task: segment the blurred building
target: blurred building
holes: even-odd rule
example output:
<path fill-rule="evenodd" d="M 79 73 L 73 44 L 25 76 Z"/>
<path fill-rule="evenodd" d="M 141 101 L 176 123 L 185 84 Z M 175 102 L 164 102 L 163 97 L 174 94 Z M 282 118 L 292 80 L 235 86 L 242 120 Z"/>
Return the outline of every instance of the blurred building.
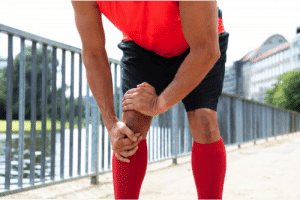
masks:
<path fill-rule="evenodd" d="M 242 69 L 244 62 L 240 61 L 236 61 L 232 66 L 229 66 L 225 68 L 225 74 L 223 88 L 223 92 L 228 93 L 226 94 L 231 94 L 240 96 L 244 96 L 243 91 L 243 80 Z"/>
<path fill-rule="evenodd" d="M 236 70 L 233 65 L 225 68 L 225 74 L 223 86 L 223 92 L 231 94 L 236 94 L 237 92 L 237 83 L 236 85 L 237 79 L 236 74 Z"/>
<path fill-rule="evenodd" d="M 290 44 L 283 36 L 276 34 L 267 39 L 260 48 L 256 49 L 252 57 L 247 57 L 243 58 L 243 62 L 249 60 L 244 67 L 244 75 L 248 81 L 244 82 L 248 85 L 245 89 L 246 98 L 256 100 L 254 101 L 264 102 L 264 98 L 266 97 L 265 91 L 272 89 L 274 84 L 278 82 L 278 77 L 283 74 L 287 72 L 292 70 L 291 59 L 291 51 Z"/>
<path fill-rule="evenodd" d="M 299 69 L 300 65 L 300 35 L 299 33 L 292 43 L 292 48 L 290 44 L 282 35 L 276 34 L 267 39 L 260 47 L 252 51 L 251 51 L 238 61 L 234 62 L 233 66 L 227 67 L 226 66 L 223 92 L 240 96 L 247 99 L 258 101 L 263 103 L 266 95 L 265 92 L 273 87 L 274 84 L 277 83 L 279 76 L 289 71 Z M 298 28 L 296 32 L 300 31 Z"/>
<path fill-rule="evenodd" d="M 300 27 L 298 27 L 296 33 L 297 33 L 296 37 L 292 40 L 291 45 L 291 51 L 292 49 L 291 54 L 292 52 L 291 58 L 291 62 L 294 70 L 299 70 L 300 68 Z"/>

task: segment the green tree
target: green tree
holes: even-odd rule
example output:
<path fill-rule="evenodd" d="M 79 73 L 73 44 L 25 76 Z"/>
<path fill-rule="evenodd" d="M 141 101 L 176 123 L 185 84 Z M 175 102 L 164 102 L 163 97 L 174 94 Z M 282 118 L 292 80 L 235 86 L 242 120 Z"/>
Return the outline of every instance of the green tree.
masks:
<path fill-rule="evenodd" d="M 31 73 L 32 47 L 26 47 L 25 50 L 25 119 L 30 120 L 31 104 L 30 100 L 31 98 Z M 36 119 L 41 121 L 42 113 L 42 56 L 42 48 L 38 48 L 36 53 L 37 57 L 37 72 L 36 111 Z M 15 58 L 13 62 L 13 109 L 12 111 L 13 115 L 13 119 L 18 119 L 19 99 L 19 80 L 20 58 L 20 53 Z M 46 62 L 47 70 L 47 97 L 46 95 L 47 103 L 47 117 L 51 117 L 52 99 L 52 70 L 52 54 L 51 50 L 47 50 L 47 58 Z M 0 119 L 6 119 L 6 105 L 7 83 L 7 67 L 2 69 L 2 73 L 0 81 Z M 57 112 L 56 119 L 59 120 L 61 115 L 61 88 L 57 88 L 56 101 Z M 70 112 L 69 106 L 70 102 L 70 98 L 65 98 L 65 112 L 66 120 L 70 119 L 69 118 Z M 74 103 L 75 115 L 78 116 L 78 99 L 74 99 Z M 84 117 L 84 110 L 85 106 L 82 102 L 82 117 Z M 56 63 L 58 67 L 59 64 L 58 59 Z M 70 87 L 66 86 L 66 90 Z"/>
<path fill-rule="evenodd" d="M 284 74 L 278 78 L 278 83 L 276 83 L 272 89 L 265 92 L 268 96 L 264 99 L 266 103 L 278 107 L 293 111 L 300 112 L 300 70 L 295 71 L 293 70 Z"/>
<path fill-rule="evenodd" d="M 31 73 L 32 47 L 26 47 L 25 50 L 25 119 L 30 119 L 30 110 L 31 88 Z M 13 119 L 18 119 L 19 97 L 19 83 L 20 61 L 20 53 L 13 59 L 13 94 L 12 105 L 13 109 L 12 111 L 13 115 Z M 36 108 L 37 120 L 41 119 L 41 109 L 42 97 L 41 99 L 42 91 L 42 48 L 38 49 L 36 53 L 37 59 L 36 65 L 37 69 L 37 81 L 36 102 Z M 3 93 L 2 98 L 0 96 L 0 104 L 5 107 L 5 109 L 0 111 L 1 112 L 0 116 L 1 120 L 6 118 L 6 104 L 7 84 L 7 67 L 3 69 L 3 75 L 0 81 L 0 91 Z M 47 70 L 47 86 L 51 85 L 51 56 L 51 51 L 47 49 L 47 58 L 46 62 Z M 47 103 L 51 103 L 51 94 L 48 93 L 51 92 L 51 87 L 49 92 L 48 89 Z"/>

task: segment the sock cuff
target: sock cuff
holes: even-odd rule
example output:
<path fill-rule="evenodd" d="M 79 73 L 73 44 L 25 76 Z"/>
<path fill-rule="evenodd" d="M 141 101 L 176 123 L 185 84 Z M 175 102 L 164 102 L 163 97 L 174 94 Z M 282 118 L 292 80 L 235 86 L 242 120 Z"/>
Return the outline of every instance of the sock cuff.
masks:
<path fill-rule="evenodd" d="M 223 149 L 223 147 L 225 151 L 225 146 L 223 141 L 221 137 L 219 140 L 213 143 L 208 144 L 204 144 L 198 143 L 194 141 L 193 142 L 193 148 L 200 149 L 208 149 L 206 150 L 213 149 Z"/>

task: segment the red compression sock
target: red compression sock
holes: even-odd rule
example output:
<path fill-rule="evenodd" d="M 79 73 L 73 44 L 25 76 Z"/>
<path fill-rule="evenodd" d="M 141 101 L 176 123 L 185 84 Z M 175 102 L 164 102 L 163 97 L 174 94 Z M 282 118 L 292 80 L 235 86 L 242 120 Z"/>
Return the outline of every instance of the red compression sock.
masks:
<path fill-rule="evenodd" d="M 220 140 L 211 144 L 202 144 L 193 142 L 191 158 L 192 162 L 192 169 L 196 187 L 197 191 L 198 199 L 222 199 L 223 188 L 226 170 L 226 153 L 225 146 L 221 137 Z"/>
<path fill-rule="evenodd" d="M 142 140 L 139 144 L 138 149 L 134 155 L 129 157 L 130 163 L 126 163 L 121 161 L 116 158 L 113 152 L 112 164 L 112 168 L 114 188 L 115 199 L 138 199 L 142 183 L 145 176 L 147 165 L 148 156 L 147 155 L 147 145 L 146 140 Z"/>

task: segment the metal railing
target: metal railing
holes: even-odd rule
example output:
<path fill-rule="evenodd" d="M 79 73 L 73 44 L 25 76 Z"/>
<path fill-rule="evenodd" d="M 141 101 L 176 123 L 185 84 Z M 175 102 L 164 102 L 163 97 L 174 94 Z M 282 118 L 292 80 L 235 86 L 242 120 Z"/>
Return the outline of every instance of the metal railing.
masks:
<path fill-rule="evenodd" d="M 111 171 L 111 163 L 112 153 L 108 134 L 103 124 L 102 117 L 95 100 L 90 94 L 88 85 L 83 77 L 81 53 L 80 49 L 31 34 L 0 24 L 0 33 L 5 33 L 8 39 L 7 74 L 6 126 L 5 143 L 3 146 L 0 138 L 0 196 L 22 191 L 87 177 L 91 177 L 91 183 L 97 183 L 99 174 Z M 222 94 L 218 104 L 218 118 L 219 128 L 225 145 L 237 145 L 266 138 L 300 131 L 300 114 L 240 98 L 232 95 Z M 150 163 L 170 159 L 176 164 L 178 157 L 190 155 L 192 147 L 192 139 L 185 110 L 183 104 L 180 102 L 168 111 L 153 118 L 147 138 L 148 152 L 148 162 Z M 13 79 L 14 60 L 13 55 L 13 37 L 20 37 L 19 98 L 19 129 L 17 134 L 13 134 L 12 127 L 13 93 Z M 30 136 L 26 135 L 24 130 L 25 118 L 25 69 L 25 41 L 29 41 L 31 45 L 31 52 L 30 119 L 31 123 Z M 121 104 L 123 96 L 121 88 L 122 83 L 121 74 L 121 69 L 117 60 L 109 59 L 113 76 L 114 105 L 119 120 L 122 115 L 122 108 Z M 42 87 L 41 123 L 43 127 L 38 135 L 36 127 L 37 104 L 36 100 L 38 87 Z M 37 77 L 37 43 L 42 45 L 42 77 Z M 51 50 L 51 65 L 47 65 L 48 48 Z M 61 50 L 61 65 L 57 65 L 58 57 L 57 50 Z M 48 97 L 50 93 L 51 113 L 49 118 Z M 78 67 L 75 71 L 75 55 L 78 55 Z M 83 98 L 83 81 L 86 85 L 86 96 Z M 66 53 L 70 54 L 70 65 L 67 64 Z M 39 78 L 43 79 L 41 85 L 36 84 Z M 5 146 L 5 156 L 1 154 L 4 146 Z M 65 74 L 68 67 L 70 67 L 70 73 Z M 66 75 L 70 75 L 69 86 Z M 48 132 L 47 123 L 52 125 Z M 4 45 L 0 39 L 0 48 Z M 51 83 L 46 79 L 50 75 Z M 76 71 L 79 71 L 78 76 L 74 76 Z M 70 96 L 66 95 L 69 87 Z M 76 99 L 75 91 L 79 91 Z M 56 120 L 59 113 L 60 119 Z M 60 96 L 57 96 L 60 88 Z M 80 102 L 75 106 L 76 101 Z M 66 112 L 69 106 L 69 113 Z M 74 87 L 78 82 L 78 87 Z M 56 109 L 60 106 L 60 110 Z"/>

